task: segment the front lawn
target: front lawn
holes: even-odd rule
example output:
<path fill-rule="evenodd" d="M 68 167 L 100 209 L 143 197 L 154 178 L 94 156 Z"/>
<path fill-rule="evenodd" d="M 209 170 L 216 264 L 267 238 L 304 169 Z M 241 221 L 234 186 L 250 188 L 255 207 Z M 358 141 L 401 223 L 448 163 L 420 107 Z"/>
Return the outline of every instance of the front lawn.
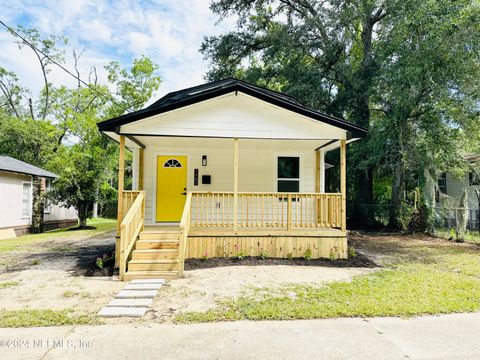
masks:
<path fill-rule="evenodd" d="M 93 315 L 81 314 L 76 314 L 71 310 L 67 309 L 63 310 L 39 309 L 27 309 L 23 310 L 2 310 L 0 313 L 0 328 L 13 327 L 27 327 L 50 326 L 73 325 L 83 325 L 96 324 L 97 321 Z"/>
<path fill-rule="evenodd" d="M 62 239 L 77 238 L 85 238 L 95 236 L 115 229 L 116 223 L 115 219 L 96 218 L 87 220 L 87 226 L 95 226 L 97 229 L 83 230 L 78 230 L 72 231 L 67 228 L 63 229 L 59 229 L 39 234 L 30 234 L 10 239 L 0 240 L 0 252 L 17 251 L 25 250 L 25 247 L 35 244 L 51 241 Z"/>
<path fill-rule="evenodd" d="M 247 289 L 243 295 L 234 299 L 224 299 L 213 309 L 203 312 L 188 312 L 179 314 L 173 320 L 177 322 L 193 322 L 247 320 L 273 320 L 345 317 L 400 316 L 480 311 L 480 249 L 471 245 L 462 245 L 425 238 L 420 240 L 410 237 L 391 238 L 381 237 L 376 239 L 360 238 L 353 242 L 359 250 L 382 259 L 384 268 L 371 274 L 356 277 L 350 282 L 336 282 L 323 285 L 319 284 L 305 285 L 288 285 L 277 287 Z"/>

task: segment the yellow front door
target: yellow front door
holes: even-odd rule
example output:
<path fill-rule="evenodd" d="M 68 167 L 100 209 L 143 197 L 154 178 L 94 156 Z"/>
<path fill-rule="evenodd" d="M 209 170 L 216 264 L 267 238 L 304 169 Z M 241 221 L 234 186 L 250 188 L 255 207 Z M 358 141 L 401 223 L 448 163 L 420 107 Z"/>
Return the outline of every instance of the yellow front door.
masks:
<path fill-rule="evenodd" d="M 182 215 L 186 198 L 187 176 L 187 156 L 157 156 L 157 177 L 156 200 L 156 222 L 177 222 L 181 220 Z"/>

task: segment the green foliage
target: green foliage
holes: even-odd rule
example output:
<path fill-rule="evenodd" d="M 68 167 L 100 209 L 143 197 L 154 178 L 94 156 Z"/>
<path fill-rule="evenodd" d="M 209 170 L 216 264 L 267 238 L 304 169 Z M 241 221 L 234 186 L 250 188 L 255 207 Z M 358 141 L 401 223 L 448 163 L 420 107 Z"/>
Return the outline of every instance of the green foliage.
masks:
<path fill-rule="evenodd" d="M 110 256 L 106 254 L 101 255 L 103 256 L 98 256 L 96 259 L 95 263 L 98 268 L 103 269 L 107 263 L 113 260 L 115 258 L 112 256 Z"/>
<path fill-rule="evenodd" d="M 429 207 L 427 203 L 423 197 L 421 197 L 420 202 L 418 209 L 414 211 L 413 215 L 409 225 L 409 229 L 414 232 L 433 233 L 434 225 L 434 212 L 430 206 Z"/>
<path fill-rule="evenodd" d="M 307 260 L 311 260 L 312 258 L 312 250 L 309 248 L 307 248 L 304 254 L 304 259 Z"/>
<path fill-rule="evenodd" d="M 50 160 L 54 157 L 59 146 L 59 142 L 60 131 L 48 120 L 33 120 L 29 118 L 20 119 L 15 117 L 4 115 L 0 114 L 0 153 L 11 156 L 17 159 L 42 167 L 46 166 Z"/>
<path fill-rule="evenodd" d="M 354 247 L 350 246 L 348 246 L 347 250 L 348 258 L 353 258 L 357 256 L 357 253 Z"/>
<path fill-rule="evenodd" d="M 333 247 L 330 251 L 329 258 L 331 261 L 334 261 L 338 259 L 337 253 L 338 249 L 337 247 Z"/>
<path fill-rule="evenodd" d="M 109 109 L 109 117 L 119 116 L 126 112 L 138 110 L 150 99 L 152 95 L 158 88 L 161 82 L 160 76 L 153 76 L 158 69 L 158 65 L 154 64 L 149 58 L 144 56 L 134 60 L 133 65 L 129 70 L 122 68 L 119 62 L 115 61 L 110 62 L 106 67 L 108 74 L 108 81 L 115 86 L 116 101 L 114 106 Z"/>
<path fill-rule="evenodd" d="M 20 285 L 20 282 L 18 281 L 3 281 L 5 282 L 0 282 L 0 289 L 4 289 L 6 288 Z"/>

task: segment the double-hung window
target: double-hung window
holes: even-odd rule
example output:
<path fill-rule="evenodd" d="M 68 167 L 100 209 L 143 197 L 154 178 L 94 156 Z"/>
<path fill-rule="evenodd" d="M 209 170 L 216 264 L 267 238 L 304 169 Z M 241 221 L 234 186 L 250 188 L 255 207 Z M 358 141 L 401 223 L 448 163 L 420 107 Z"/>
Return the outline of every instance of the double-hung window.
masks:
<path fill-rule="evenodd" d="M 300 158 L 292 156 L 279 156 L 277 162 L 277 186 L 278 192 L 300 192 Z"/>
<path fill-rule="evenodd" d="M 31 214 L 32 206 L 32 184 L 28 182 L 23 182 L 22 185 L 22 218 L 30 218 Z"/>

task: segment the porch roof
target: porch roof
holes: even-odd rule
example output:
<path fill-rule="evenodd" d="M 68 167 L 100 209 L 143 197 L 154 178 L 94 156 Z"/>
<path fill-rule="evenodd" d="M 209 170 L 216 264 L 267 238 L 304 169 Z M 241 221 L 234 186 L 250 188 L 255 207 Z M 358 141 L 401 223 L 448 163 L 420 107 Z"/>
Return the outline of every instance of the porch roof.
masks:
<path fill-rule="evenodd" d="M 236 93 L 240 92 L 281 108 L 345 131 L 348 139 L 361 138 L 366 135 L 367 130 L 359 126 L 342 119 L 327 115 L 309 108 L 305 106 L 297 100 L 284 94 L 263 88 L 251 84 L 234 78 L 229 78 L 222 80 L 213 82 L 170 93 L 146 108 L 98 123 L 99 130 L 116 139 L 121 132 L 120 128 L 125 125 L 130 124 L 157 115 L 165 113 L 182 108 L 231 93 Z M 135 138 L 132 135 L 126 142 L 135 142 Z"/>

